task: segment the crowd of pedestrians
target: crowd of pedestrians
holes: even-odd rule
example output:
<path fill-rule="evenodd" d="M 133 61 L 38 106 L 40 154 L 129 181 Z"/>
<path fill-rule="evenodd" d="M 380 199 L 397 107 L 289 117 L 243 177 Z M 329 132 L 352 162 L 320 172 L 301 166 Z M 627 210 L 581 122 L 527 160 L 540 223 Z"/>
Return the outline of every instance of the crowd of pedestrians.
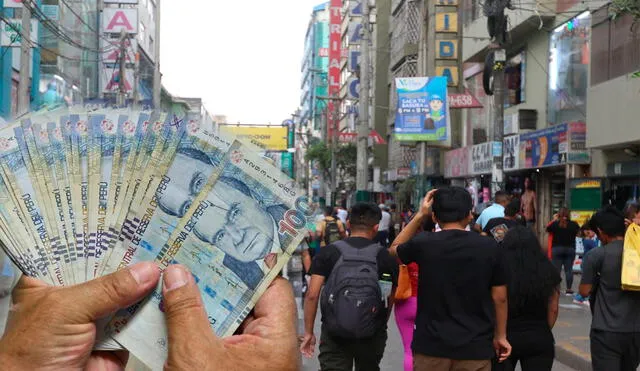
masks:
<path fill-rule="evenodd" d="M 546 226 L 550 239 L 549 247 L 543 247 L 535 233 L 535 192 L 528 188 L 520 198 L 498 191 L 493 202 L 478 215 L 474 214 L 472 196 L 464 188 L 448 187 L 429 192 L 419 210 L 406 209 L 400 213 L 395 205 L 358 203 L 351 208 L 345 223 L 349 237 L 325 243 L 316 254 L 309 271 L 311 283 L 304 304 L 305 332 L 300 350 L 307 357 L 314 355 L 316 339 L 313 328 L 319 302 L 322 314 L 319 354 L 321 370 L 378 370 L 386 345 L 388 320 L 393 310 L 404 348 L 404 371 L 439 370 L 512 371 L 519 365 L 522 371 L 543 371 L 552 369 L 555 357 L 555 343 L 552 330 L 558 318 L 560 298 L 563 294 L 574 297 L 574 303 L 592 307 L 591 346 L 594 371 L 635 371 L 640 361 L 640 292 L 622 290 L 621 279 L 625 232 L 631 223 L 640 224 L 640 205 L 631 204 L 622 212 L 610 207 L 601 210 L 582 226 L 571 220 L 570 210 L 562 207 Z M 577 246 L 582 248 L 582 279 L 577 293 L 572 290 Z M 563 277 L 565 290 L 561 292 Z"/>

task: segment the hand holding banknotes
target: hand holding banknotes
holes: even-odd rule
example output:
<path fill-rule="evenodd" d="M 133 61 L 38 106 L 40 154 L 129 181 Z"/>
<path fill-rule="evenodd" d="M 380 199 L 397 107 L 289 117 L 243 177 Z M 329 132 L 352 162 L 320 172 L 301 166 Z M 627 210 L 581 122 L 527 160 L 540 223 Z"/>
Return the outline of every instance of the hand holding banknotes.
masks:
<path fill-rule="evenodd" d="M 13 294 L 14 305 L 11 312 L 5 335 L 0 341 L 0 364 L 3 370 L 25 370 L 29 369 L 64 370 L 98 369 L 103 370 L 115 370 L 124 369 L 129 355 L 125 352 L 92 352 L 96 338 L 96 320 L 135 303 L 151 292 L 158 282 L 160 274 L 155 264 L 150 262 L 135 265 L 120 271 L 80 285 L 65 287 L 52 287 L 38 280 L 24 276 L 19 282 Z"/>
<path fill-rule="evenodd" d="M 191 274 L 182 266 L 170 266 L 165 272 L 163 280 L 163 292 L 168 331 L 169 352 L 165 370 L 296 370 L 300 369 L 300 360 L 297 350 L 295 305 L 291 286 L 284 279 L 276 279 L 266 291 L 256 305 L 252 314 L 248 316 L 239 329 L 241 334 L 222 339 L 218 338 L 211 330 L 198 288 Z"/>
<path fill-rule="evenodd" d="M 148 262 L 138 264 L 110 275 L 79 285 L 57 289 L 29 277 L 23 277 L 14 293 L 14 306 L 7 331 L 0 341 L 0 362 L 5 370 L 40 369 L 79 369 L 123 370 L 128 358 L 127 352 L 91 352 L 97 337 L 94 321 L 140 300 L 156 286 L 160 275 L 156 265 Z M 273 282 L 257 304 L 252 315 L 246 319 L 240 329 L 242 334 L 223 339 L 218 338 L 211 330 L 198 289 L 191 274 L 183 267 L 175 265 L 167 268 L 163 281 L 163 292 L 169 332 L 169 357 L 166 365 L 168 370 L 206 369 L 237 370 L 297 370 L 299 366 L 296 349 L 295 306 L 291 289 L 286 281 L 279 279 Z"/>

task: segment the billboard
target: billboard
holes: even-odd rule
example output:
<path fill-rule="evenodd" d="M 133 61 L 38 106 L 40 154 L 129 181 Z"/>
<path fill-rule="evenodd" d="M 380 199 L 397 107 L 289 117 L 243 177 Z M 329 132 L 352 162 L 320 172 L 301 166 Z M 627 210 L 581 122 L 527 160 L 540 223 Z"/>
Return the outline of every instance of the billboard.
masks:
<path fill-rule="evenodd" d="M 22 37 L 21 33 L 22 27 L 21 19 L 8 19 L 8 22 L 0 21 L 0 34 L 1 46 L 6 47 L 20 47 L 22 42 Z M 30 40 L 37 40 L 38 30 L 38 20 L 31 20 Z"/>
<path fill-rule="evenodd" d="M 396 85 L 398 98 L 394 134 L 395 138 L 400 141 L 447 141 L 449 137 L 450 120 L 449 113 L 447 87 L 447 79 L 443 77 L 418 77 L 414 78 L 396 78 Z"/>
<path fill-rule="evenodd" d="M 220 125 L 220 131 L 230 133 L 241 139 L 243 139 L 259 147 L 268 151 L 287 151 L 288 147 L 288 128 L 281 126 L 268 127 L 260 126 L 238 126 Z"/>
<path fill-rule="evenodd" d="M 567 123 L 550 127 L 546 129 L 524 134 L 520 136 L 520 164 L 523 169 L 535 168 L 565 164 L 567 159 Z"/>
<path fill-rule="evenodd" d="M 138 32 L 138 9 L 132 8 L 105 8 L 103 11 L 103 18 L 102 27 L 104 33 L 110 33 L 119 34 L 123 29 L 126 33 L 135 34 Z"/>
<path fill-rule="evenodd" d="M 103 93 L 119 93 L 120 89 L 120 72 L 118 67 L 113 68 L 105 67 L 100 75 L 102 85 L 101 85 Z M 126 93 L 132 92 L 135 81 L 134 74 L 134 70 L 127 68 L 125 72 L 124 88 Z"/>
<path fill-rule="evenodd" d="M 125 53 L 126 63 L 135 63 L 136 57 L 136 52 L 138 48 L 137 40 L 132 38 L 130 39 L 125 39 L 123 42 L 117 39 L 111 40 L 101 40 L 102 46 L 101 61 L 104 63 L 119 63 L 120 59 L 120 49 L 121 43 L 125 43 Z"/>

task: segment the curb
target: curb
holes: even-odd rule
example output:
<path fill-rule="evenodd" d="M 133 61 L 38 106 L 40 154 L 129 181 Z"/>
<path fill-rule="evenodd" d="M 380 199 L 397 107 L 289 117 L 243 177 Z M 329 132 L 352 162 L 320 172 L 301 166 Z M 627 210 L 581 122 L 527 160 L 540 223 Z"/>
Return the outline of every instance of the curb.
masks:
<path fill-rule="evenodd" d="M 555 349 L 555 357 L 556 361 L 564 365 L 574 369 L 578 371 L 592 371 L 591 361 L 590 357 L 585 357 L 585 355 L 580 355 L 583 353 L 576 348 L 569 344 L 564 344 L 560 345 L 556 344 Z"/>

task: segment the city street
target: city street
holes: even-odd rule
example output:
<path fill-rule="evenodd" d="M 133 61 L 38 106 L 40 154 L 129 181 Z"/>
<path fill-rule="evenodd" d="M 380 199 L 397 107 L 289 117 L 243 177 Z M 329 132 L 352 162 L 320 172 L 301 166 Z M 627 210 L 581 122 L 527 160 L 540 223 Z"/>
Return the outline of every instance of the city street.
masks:
<path fill-rule="evenodd" d="M 568 353 L 572 350 L 582 355 L 586 344 L 588 356 L 588 330 L 590 322 L 590 315 L 587 308 L 583 308 L 575 305 L 563 304 L 560 310 L 561 315 L 555 332 L 557 343 L 561 339 L 562 346 L 566 347 Z M 384 357 L 381 363 L 381 370 L 386 371 L 401 371 L 403 366 L 403 348 L 401 339 L 393 315 L 389 323 L 388 340 Z M 303 371 L 316 371 L 320 370 L 319 364 L 317 358 L 317 346 L 314 359 L 303 359 Z M 591 368 L 572 368 L 559 363 L 558 355 L 552 371 L 587 371 Z M 320 332 L 320 314 L 318 313 L 315 329 L 316 336 L 319 338 Z M 570 298 L 562 298 L 563 303 L 567 302 L 571 302 Z M 586 333 L 586 338 L 582 333 Z M 580 327 L 583 325 L 587 327 Z"/>

